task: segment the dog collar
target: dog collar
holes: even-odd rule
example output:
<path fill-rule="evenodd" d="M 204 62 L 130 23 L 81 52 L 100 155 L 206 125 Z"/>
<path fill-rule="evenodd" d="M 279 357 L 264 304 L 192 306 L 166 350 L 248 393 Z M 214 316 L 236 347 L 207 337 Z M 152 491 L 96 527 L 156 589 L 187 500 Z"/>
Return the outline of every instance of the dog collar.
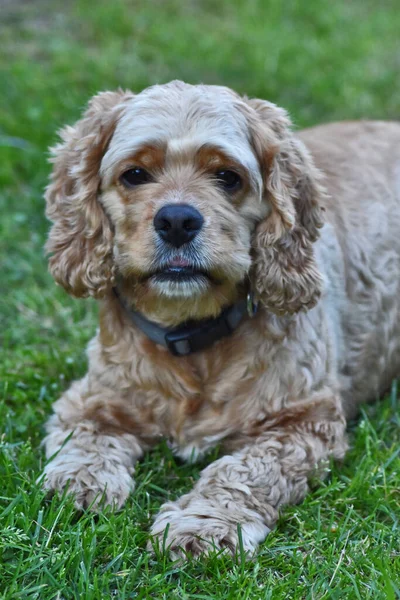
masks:
<path fill-rule="evenodd" d="M 218 317 L 196 321 L 190 320 L 177 327 L 166 328 L 148 319 L 138 312 L 128 307 L 120 296 L 118 290 L 114 287 L 114 293 L 133 323 L 152 341 L 165 347 L 175 356 L 185 356 L 206 349 L 220 339 L 233 333 L 237 328 L 246 314 L 252 317 L 257 312 L 257 307 L 250 292 L 247 297 L 224 309 Z"/>

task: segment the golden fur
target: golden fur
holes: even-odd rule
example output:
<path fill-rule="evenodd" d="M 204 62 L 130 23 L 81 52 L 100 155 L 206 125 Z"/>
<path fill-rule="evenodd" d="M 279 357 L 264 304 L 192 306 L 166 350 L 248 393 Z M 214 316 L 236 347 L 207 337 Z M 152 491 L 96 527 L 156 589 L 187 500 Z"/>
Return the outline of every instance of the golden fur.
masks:
<path fill-rule="evenodd" d="M 244 548 L 251 554 L 275 523 L 281 506 L 300 501 L 307 492 L 307 480 L 331 457 L 342 458 L 346 452 L 345 423 L 359 405 L 383 392 L 400 368 L 400 124 L 379 122 L 339 123 L 314 128 L 293 135 L 286 112 L 267 101 L 242 98 L 227 88 L 173 82 L 134 94 L 122 91 L 101 93 L 92 99 L 81 121 L 61 132 L 62 143 L 53 150 L 54 169 L 46 195 L 48 216 L 53 223 L 47 246 L 53 278 L 74 296 L 100 299 L 100 329 L 89 345 L 89 372 L 57 401 L 47 427 L 46 456 L 57 455 L 45 468 L 47 488 L 61 490 L 68 484 L 78 506 L 99 506 L 101 500 L 121 507 L 133 486 L 134 463 L 161 438 L 167 438 L 177 455 L 189 461 L 220 443 L 226 454 L 206 468 L 190 493 L 162 507 L 151 533 L 161 541 L 168 523 L 167 543 L 173 554 L 206 552 L 212 543 L 234 553 L 237 547 L 237 522 L 241 525 Z M 260 305 L 256 317 L 245 319 L 230 337 L 221 339 L 208 349 L 185 357 L 176 357 L 147 339 L 134 325 L 111 290 L 117 283 L 124 300 L 150 319 L 167 326 L 218 315 L 224 307 L 242 297 L 250 286 Z M 152 221 L 161 206 L 176 203 L 192 204 L 203 216 L 205 225 L 189 250 L 185 246 L 173 251 L 160 247 Z M 153 281 L 152 272 L 175 258 L 189 259 L 211 275 L 192 284 Z M 228 195 L 215 180 L 216 171 L 231 168 L 242 177 L 242 188 Z M 152 175 L 152 182 L 128 189 L 121 181 L 121 174 L 131 167 L 143 167 Z"/>

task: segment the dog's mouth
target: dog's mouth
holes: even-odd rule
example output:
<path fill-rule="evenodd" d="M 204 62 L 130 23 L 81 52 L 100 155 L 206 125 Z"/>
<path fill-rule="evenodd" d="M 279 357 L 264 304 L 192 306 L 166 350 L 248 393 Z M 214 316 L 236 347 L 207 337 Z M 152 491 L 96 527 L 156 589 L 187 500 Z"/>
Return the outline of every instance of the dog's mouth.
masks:
<path fill-rule="evenodd" d="M 151 278 L 154 282 L 158 282 L 160 283 L 165 282 L 186 283 L 197 282 L 200 280 L 205 280 L 214 281 L 214 278 L 209 273 L 204 270 L 198 269 L 192 266 L 168 266 L 152 274 Z"/>
<path fill-rule="evenodd" d="M 178 285 L 181 284 L 199 284 L 218 283 L 214 276 L 207 270 L 197 265 L 195 265 L 184 257 L 179 255 L 175 255 L 165 262 L 163 261 L 161 265 L 149 274 L 147 278 L 154 284 L 161 283 L 159 284 L 165 283 Z"/>

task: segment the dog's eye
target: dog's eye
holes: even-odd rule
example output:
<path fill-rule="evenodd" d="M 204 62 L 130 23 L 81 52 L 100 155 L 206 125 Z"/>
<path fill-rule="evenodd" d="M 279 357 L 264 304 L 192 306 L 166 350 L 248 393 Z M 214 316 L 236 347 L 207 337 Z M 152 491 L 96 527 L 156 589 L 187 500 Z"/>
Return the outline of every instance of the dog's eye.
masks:
<path fill-rule="evenodd" d="M 218 183 L 225 189 L 230 192 L 238 190 L 241 186 L 241 179 L 239 175 L 235 172 L 230 170 L 223 170 L 215 173 Z"/>
<path fill-rule="evenodd" d="M 126 186 L 131 187 L 141 185 L 151 181 L 151 177 L 149 173 L 145 170 L 138 167 L 134 167 L 124 172 L 120 178 L 121 182 Z"/>

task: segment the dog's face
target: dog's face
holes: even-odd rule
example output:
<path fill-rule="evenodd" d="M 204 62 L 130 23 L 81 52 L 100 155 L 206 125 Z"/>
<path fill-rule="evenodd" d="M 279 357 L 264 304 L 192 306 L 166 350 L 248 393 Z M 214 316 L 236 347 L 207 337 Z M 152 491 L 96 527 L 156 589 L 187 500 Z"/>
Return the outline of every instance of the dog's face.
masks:
<path fill-rule="evenodd" d="M 215 86 L 190 86 L 177 81 L 163 86 L 154 86 L 135 96 L 129 93 L 104 93 L 94 98 L 83 120 L 63 132 L 64 144 L 55 149 L 56 165 L 47 194 L 49 216 L 54 222 L 48 246 L 53 253 L 50 263 L 55 278 L 74 295 L 106 295 L 117 281 L 126 297 L 149 318 L 168 324 L 218 314 L 224 305 L 231 304 L 250 282 L 266 306 L 278 312 L 292 311 L 314 304 L 319 292 L 319 277 L 314 265 L 311 245 L 319 225 L 319 187 L 316 174 L 306 152 L 290 133 L 285 112 L 268 103 L 243 99 L 229 89 Z"/>
<path fill-rule="evenodd" d="M 114 259 L 118 272 L 124 283 L 125 294 L 134 289 L 134 301 L 138 309 L 156 318 L 170 310 L 174 316 L 177 309 L 197 318 L 220 312 L 222 305 L 235 301 L 239 285 L 245 280 L 251 265 L 251 236 L 256 224 L 267 214 L 268 204 L 262 201 L 262 177 L 259 165 L 250 143 L 246 119 L 241 110 L 241 100 L 232 92 L 223 88 L 175 86 L 150 88 L 132 99 L 119 120 L 100 167 L 102 193 L 100 199 L 114 231 Z"/>

